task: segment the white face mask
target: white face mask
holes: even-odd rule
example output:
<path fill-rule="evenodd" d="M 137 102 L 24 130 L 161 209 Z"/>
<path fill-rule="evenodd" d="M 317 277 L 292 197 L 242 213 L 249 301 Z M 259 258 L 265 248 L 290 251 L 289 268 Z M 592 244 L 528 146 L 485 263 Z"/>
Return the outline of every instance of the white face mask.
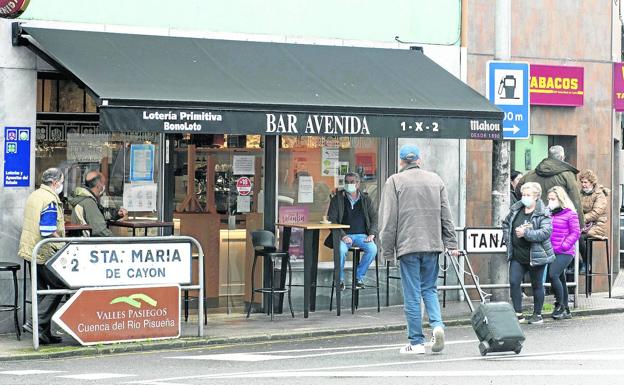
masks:
<path fill-rule="evenodd" d="M 55 191 L 57 194 L 61 194 L 63 191 L 63 183 L 59 184 L 55 190 Z"/>
<path fill-rule="evenodd" d="M 559 208 L 560 206 L 559 202 L 555 201 L 549 201 L 548 206 L 549 209 L 552 210 Z"/>
<path fill-rule="evenodd" d="M 583 192 L 587 193 L 588 194 L 592 192 L 593 190 L 593 188 L 583 188 Z"/>
<path fill-rule="evenodd" d="M 352 184 L 350 183 L 345 185 L 345 191 L 352 194 L 353 193 L 355 193 L 357 189 L 356 186 L 356 184 Z"/>

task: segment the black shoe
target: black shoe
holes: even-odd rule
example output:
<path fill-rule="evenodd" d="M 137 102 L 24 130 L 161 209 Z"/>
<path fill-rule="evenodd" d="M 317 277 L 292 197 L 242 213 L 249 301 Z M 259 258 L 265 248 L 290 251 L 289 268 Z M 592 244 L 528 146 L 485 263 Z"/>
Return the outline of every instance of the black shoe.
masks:
<path fill-rule="evenodd" d="M 563 319 L 565 312 L 565 307 L 562 305 L 557 305 L 555 308 L 555 309 L 552 314 L 552 318 L 556 320 L 558 320 Z"/>
<path fill-rule="evenodd" d="M 55 336 L 50 333 L 43 333 L 39 335 L 39 342 L 41 345 L 45 345 L 58 344 L 62 342 L 62 338 L 61 337 Z"/>
<path fill-rule="evenodd" d="M 344 291 L 345 289 L 345 283 L 342 281 L 340 281 L 339 285 L 339 289 L 340 291 Z"/>
<path fill-rule="evenodd" d="M 569 307 L 565 306 L 567 307 L 564 308 L 563 319 L 571 319 L 572 317 Z"/>
<path fill-rule="evenodd" d="M 543 322 L 543 318 L 541 315 L 537 314 L 532 314 L 528 319 L 528 323 L 531 324 L 542 324 Z"/>
<path fill-rule="evenodd" d="M 363 280 L 358 280 L 356 283 L 356 289 L 364 289 L 365 287 Z"/>

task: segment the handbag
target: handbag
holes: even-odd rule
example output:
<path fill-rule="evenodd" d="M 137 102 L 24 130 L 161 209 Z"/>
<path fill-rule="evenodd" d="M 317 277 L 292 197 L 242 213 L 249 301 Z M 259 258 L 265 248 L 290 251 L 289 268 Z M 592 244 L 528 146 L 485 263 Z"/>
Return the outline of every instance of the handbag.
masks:
<path fill-rule="evenodd" d="M 586 222 L 584 226 L 581 230 L 581 233 L 585 234 L 589 234 L 588 233 L 594 224 L 594 222 Z"/>

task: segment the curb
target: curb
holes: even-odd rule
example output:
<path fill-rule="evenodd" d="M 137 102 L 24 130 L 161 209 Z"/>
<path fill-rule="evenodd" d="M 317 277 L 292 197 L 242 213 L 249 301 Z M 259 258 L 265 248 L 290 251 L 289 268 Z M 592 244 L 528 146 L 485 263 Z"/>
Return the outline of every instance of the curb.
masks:
<path fill-rule="evenodd" d="M 263 334 L 240 337 L 201 338 L 197 337 L 186 337 L 174 340 L 149 342 L 123 343 L 105 346 L 95 346 L 79 347 L 69 350 L 54 351 L 54 347 L 49 351 L 44 350 L 0 356 L 0 362 L 54 359 L 72 357 L 85 357 L 101 355 L 109 355 L 121 353 L 131 353 L 175 349 L 180 349 L 200 347 L 213 347 L 223 345 L 232 345 L 274 341 L 284 341 L 307 338 L 350 335 L 357 334 L 367 334 L 383 332 L 401 331 L 406 329 L 405 323 L 377 326 L 329 329 L 314 331 L 277 334 Z M 624 313 L 624 307 L 612 308 L 586 309 L 572 311 L 572 314 L 578 317 Z M 450 327 L 470 325 L 470 319 L 460 318 L 445 321 L 445 325 Z M 424 322 L 423 326 L 428 325 Z"/>

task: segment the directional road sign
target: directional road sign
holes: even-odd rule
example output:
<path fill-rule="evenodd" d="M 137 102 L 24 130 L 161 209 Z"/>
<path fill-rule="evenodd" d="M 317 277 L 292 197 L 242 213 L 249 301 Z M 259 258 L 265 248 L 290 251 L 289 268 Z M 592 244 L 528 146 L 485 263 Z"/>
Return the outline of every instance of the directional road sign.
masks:
<path fill-rule="evenodd" d="M 529 64 L 524 62 L 514 62 L 488 61 L 487 66 L 487 78 L 486 82 L 487 94 L 490 101 L 505 112 L 503 123 L 503 139 L 529 139 L 530 131 L 529 75 Z"/>
<path fill-rule="evenodd" d="M 101 343 L 149 339 L 177 338 L 180 334 L 180 288 L 177 284 L 166 286 L 136 286 L 97 288 L 82 288 L 75 294 L 54 314 L 53 319 L 59 326 L 83 345 L 89 345 Z"/>
<path fill-rule="evenodd" d="M 109 243 L 103 240 L 102 243 L 68 243 L 45 263 L 69 288 L 77 288 L 93 286 L 110 286 L 158 284 L 191 284 L 192 264 L 191 244 L 187 242 Z"/>

